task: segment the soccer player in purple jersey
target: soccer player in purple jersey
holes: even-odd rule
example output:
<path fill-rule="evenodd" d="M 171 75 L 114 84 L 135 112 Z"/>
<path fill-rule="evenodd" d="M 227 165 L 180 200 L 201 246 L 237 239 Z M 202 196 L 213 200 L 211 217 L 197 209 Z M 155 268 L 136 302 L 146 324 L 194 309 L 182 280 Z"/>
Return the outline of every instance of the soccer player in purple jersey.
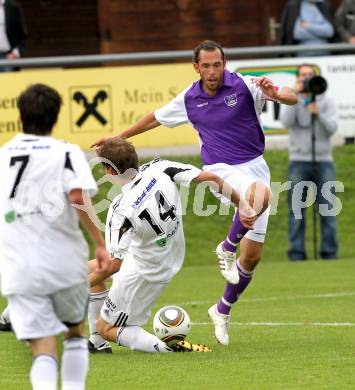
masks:
<path fill-rule="evenodd" d="M 251 281 L 254 270 L 261 258 L 268 220 L 271 196 L 270 183 L 270 173 L 263 156 L 265 145 L 265 139 L 261 123 L 260 115 L 266 100 L 272 100 L 289 105 L 297 104 L 297 95 L 291 88 L 285 87 L 281 88 L 274 86 L 271 80 L 266 77 L 257 77 L 243 76 L 227 70 L 223 48 L 215 41 L 204 41 L 194 49 L 193 65 L 201 80 L 191 84 L 166 105 L 147 115 L 119 135 L 118 138 L 128 138 L 162 125 L 169 127 L 173 127 L 189 122 L 197 131 L 200 141 L 203 169 L 213 172 L 222 178 L 241 194 L 258 214 L 253 230 L 249 230 L 241 223 L 239 214 L 243 210 L 237 210 L 226 239 L 217 246 L 216 250 L 221 272 L 227 283 L 224 293 L 220 300 L 207 311 L 215 327 L 215 338 L 223 345 L 229 345 L 229 325 L 231 308 Z M 106 142 L 108 138 L 103 138 L 94 144 L 99 147 Z M 238 260 L 236 254 L 238 244 L 241 248 Z"/>

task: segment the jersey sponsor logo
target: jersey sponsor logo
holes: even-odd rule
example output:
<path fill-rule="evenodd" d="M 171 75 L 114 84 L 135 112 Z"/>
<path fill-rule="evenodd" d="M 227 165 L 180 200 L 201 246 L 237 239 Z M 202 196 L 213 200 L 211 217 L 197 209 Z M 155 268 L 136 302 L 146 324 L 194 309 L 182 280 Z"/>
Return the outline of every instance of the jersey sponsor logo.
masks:
<path fill-rule="evenodd" d="M 177 220 L 176 224 L 173 230 L 167 234 L 167 239 L 169 239 L 175 235 L 178 229 L 180 221 L 179 223 L 179 220 Z"/>
<path fill-rule="evenodd" d="M 44 214 L 40 208 L 35 208 L 34 210 L 22 212 L 20 213 L 16 213 L 16 218 L 25 218 L 27 217 L 36 215 L 47 216 L 45 213 Z"/>
<path fill-rule="evenodd" d="M 156 241 L 157 246 L 161 247 L 165 247 L 167 243 L 167 239 L 165 237 L 157 240 Z"/>
<path fill-rule="evenodd" d="M 204 103 L 199 104 L 195 107 L 200 108 L 208 105 L 208 102 L 204 102 Z"/>
<path fill-rule="evenodd" d="M 47 150 L 51 148 L 51 146 L 49 145 L 33 145 L 32 148 L 32 150 Z"/>
<path fill-rule="evenodd" d="M 238 100 L 237 101 L 237 97 L 235 93 L 234 94 L 224 97 L 224 100 L 227 106 L 232 107 L 236 105 Z"/>
<path fill-rule="evenodd" d="M 133 202 L 131 206 L 136 209 L 137 208 L 144 202 L 150 192 L 157 182 L 158 181 L 154 178 L 153 178 L 143 191 L 139 197 Z"/>
<path fill-rule="evenodd" d="M 157 245 L 157 246 L 161 247 L 165 247 L 167 243 L 167 241 L 175 235 L 178 229 L 180 222 L 181 221 L 177 220 L 176 224 L 173 230 L 166 235 L 166 237 L 161 238 L 155 241 Z"/>
<path fill-rule="evenodd" d="M 51 146 L 49 145 L 28 145 L 24 146 L 17 146 L 11 147 L 6 150 L 11 151 L 28 151 L 29 149 L 36 150 L 46 150 L 51 149 Z M 33 140 L 33 142 L 36 141 L 38 140 Z M 24 142 L 26 141 L 25 139 Z"/>
<path fill-rule="evenodd" d="M 16 219 L 16 212 L 13 210 L 9 212 L 4 215 L 4 216 L 6 223 L 10 224 L 11 223 L 15 221 Z"/>
<path fill-rule="evenodd" d="M 27 151 L 27 145 L 25 146 L 20 146 L 22 147 L 17 146 L 13 147 L 10 147 L 6 150 L 11 151 Z"/>
<path fill-rule="evenodd" d="M 8 212 L 4 215 L 5 222 L 8 224 L 15 222 L 15 220 L 20 219 L 24 219 L 23 223 L 30 224 L 32 220 L 28 219 L 28 218 L 35 215 L 47 216 L 47 215 L 43 213 L 41 209 L 37 208 L 33 210 L 29 211 L 25 211 L 20 213 L 13 210 Z"/>

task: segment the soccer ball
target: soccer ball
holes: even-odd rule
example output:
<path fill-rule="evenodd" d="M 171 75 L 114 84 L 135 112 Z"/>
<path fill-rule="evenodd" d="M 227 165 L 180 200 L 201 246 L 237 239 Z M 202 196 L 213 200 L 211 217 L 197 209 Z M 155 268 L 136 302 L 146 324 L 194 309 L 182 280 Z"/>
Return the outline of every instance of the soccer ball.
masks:
<path fill-rule="evenodd" d="M 189 316 L 185 310 L 178 306 L 172 306 L 167 306 L 162 308 L 155 314 L 153 322 L 153 329 L 156 336 L 163 341 L 170 347 L 180 341 L 185 339 L 190 330 L 191 322 Z"/>

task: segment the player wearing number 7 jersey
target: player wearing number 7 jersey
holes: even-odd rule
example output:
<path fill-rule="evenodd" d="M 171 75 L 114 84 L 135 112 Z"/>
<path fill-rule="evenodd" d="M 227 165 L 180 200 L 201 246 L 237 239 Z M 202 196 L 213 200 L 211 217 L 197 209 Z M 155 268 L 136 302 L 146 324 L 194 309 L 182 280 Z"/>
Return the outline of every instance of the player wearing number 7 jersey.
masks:
<path fill-rule="evenodd" d="M 79 226 L 79 221 L 83 224 L 95 243 L 98 265 L 110 264 L 103 237 L 94 222 L 95 215 L 89 196 L 98 190 L 84 155 L 77 146 L 65 143 L 52 138 L 51 134 L 60 110 L 61 99 L 57 91 L 45 85 L 35 84 L 24 91 L 20 96 L 18 102 L 24 134 L 18 134 L 0 149 L 0 258 L 1 290 L 8 300 L 11 323 L 18 339 L 29 341 L 34 357 L 30 374 L 31 383 L 34 390 L 42 389 L 51 390 L 57 389 L 58 365 L 56 335 L 64 332 L 64 351 L 62 357 L 61 372 L 63 389 L 84 389 L 88 366 L 88 350 L 83 328 L 88 298 L 87 264 L 88 248 Z M 85 204 L 91 215 L 81 210 L 73 208 L 71 204 Z"/>
<path fill-rule="evenodd" d="M 214 190 L 224 194 L 237 206 L 240 201 L 239 194 L 216 175 L 207 171 L 203 172 L 195 166 L 156 159 L 138 169 L 138 159 L 134 147 L 125 140 L 109 141 L 100 149 L 99 154 L 109 174 L 115 175 L 118 182 L 122 185 L 122 193 L 114 199 L 108 213 L 106 225 L 106 246 L 115 262 L 122 261 L 120 271 L 114 275 L 112 286 L 101 310 L 97 325 L 98 332 L 106 339 L 135 350 L 149 352 L 171 352 L 166 344 L 142 328 L 150 316 L 152 306 L 167 285 L 181 268 L 184 259 L 185 249 L 181 204 L 178 185 L 188 185 L 191 181 L 206 182 L 214 186 Z M 241 218 L 246 227 L 252 227 L 256 217 L 254 210 L 247 204 L 242 207 Z"/>

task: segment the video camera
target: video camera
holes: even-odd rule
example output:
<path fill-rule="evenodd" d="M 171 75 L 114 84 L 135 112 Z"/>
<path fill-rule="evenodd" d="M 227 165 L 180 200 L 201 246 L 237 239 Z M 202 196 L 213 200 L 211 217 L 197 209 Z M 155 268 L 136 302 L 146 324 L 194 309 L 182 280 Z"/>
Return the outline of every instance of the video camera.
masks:
<path fill-rule="evenodd" d="M 324 93 L 327 89 L 327 81 L 321 76 L 317 75 L 310 78 L 307 78 L 303 80 L 303 88 L 301 92 L 304 93 L 310 93 L 313 95 L 318 95 Z"/>

